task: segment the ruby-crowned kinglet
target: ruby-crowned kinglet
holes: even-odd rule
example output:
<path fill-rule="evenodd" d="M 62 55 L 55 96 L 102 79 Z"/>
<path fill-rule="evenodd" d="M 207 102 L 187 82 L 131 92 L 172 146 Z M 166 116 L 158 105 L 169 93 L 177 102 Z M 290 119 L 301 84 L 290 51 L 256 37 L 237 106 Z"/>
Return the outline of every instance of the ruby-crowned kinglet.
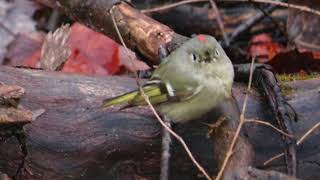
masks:
<path fill-rule="evenodd" d="M 199 35 L 187 41 L 163 60 L 159 66 L 154 72 L 151 78 L 143 87 L 144 93 L 149 97 L 150 101 L 161 114 L 166 116 L 172 121 L 178 123 L 187 121 L 199 118 L 203 115 L 208 112 L 225 99 L 231 96 L 231 91 L 234 75 L 233 65 L 224 51 L 214 37 L 207 35 Z M 146 105 L 147 104 L 138 89 L 120 96 L 104 100 L 104 107 L 108 107 L 114 105 L 124 104 L 129 106 Z"/>

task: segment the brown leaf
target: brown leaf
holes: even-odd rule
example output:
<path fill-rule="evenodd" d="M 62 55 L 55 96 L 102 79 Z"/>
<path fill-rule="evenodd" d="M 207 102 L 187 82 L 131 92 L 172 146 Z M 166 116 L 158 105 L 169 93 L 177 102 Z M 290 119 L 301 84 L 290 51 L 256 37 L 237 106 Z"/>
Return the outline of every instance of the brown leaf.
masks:
<path fill-rule="evenodd" d="M 21 97 L 24 93 L 25 92 L 24 88 L 20 87 L 21 86 L 11 85 L 1 85 L 0 83 L 0 97 L 4 98 L 5 99 L 17 99 Z"/>
<path fill-rule="evenodd" d="M 47 70 L 55 71 L 56 70 L 60 70 L 65 62 L 66 62 L 71 53 L 70 48 L 68 42 L 70 32 L 70 28 L 68 24 L 62 26 L 52 33 L 48 33 L 46 37 L 41 50 L 40 67 L 41 68 Z"/>
<path fill-rule="evenodd" d="M 0 125 L 21 125 L 29 123 L 33 120 L 33 114 L 31 111 L 23 109 L 7 108 L 0 108 Z"/>

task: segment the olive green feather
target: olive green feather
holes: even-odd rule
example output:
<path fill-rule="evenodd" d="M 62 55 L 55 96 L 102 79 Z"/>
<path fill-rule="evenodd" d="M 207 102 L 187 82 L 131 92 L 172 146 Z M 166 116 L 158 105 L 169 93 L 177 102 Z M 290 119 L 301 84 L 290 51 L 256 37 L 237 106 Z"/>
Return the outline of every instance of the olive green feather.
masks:
<path fill-rule="evenodd" d="M 143 105 L 147 105 L 139 90 L 135 90 L 135 91 L 130 92 L 119 96 L 104 100 L 103 105 L 104 107 L 108 107 L 116 105 L 136 106 Z M 146 85 L 142 88 L 144 92 L 149 98 L 150 102 L 155 105 L 160 103 L 165 102 L 168 100 L 168 96 L 166 91 L 158 84 L 152 84 L 150 85 Z"/>

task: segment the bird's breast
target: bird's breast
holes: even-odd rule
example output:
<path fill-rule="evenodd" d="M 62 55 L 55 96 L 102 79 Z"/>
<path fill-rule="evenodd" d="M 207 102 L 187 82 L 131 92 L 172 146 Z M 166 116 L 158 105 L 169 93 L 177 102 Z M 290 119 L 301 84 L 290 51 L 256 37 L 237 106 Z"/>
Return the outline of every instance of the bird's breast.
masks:
<path fill-rule="evenodd" d="M 157 105 L 157 110 L 163 115 L 167 117 L 172 121 L 176 123 L 181 123 L 201 118 L 203 115 L 207 113 L 214 108 L 224 99 L 225 95 L 225 93 L 221 90 L 223 89 L 221 86 L 219 87 L 203 88 L 198 94 L 191 98 L 184 101 L 172 102 L 165 103 L 158 106 Z"/>

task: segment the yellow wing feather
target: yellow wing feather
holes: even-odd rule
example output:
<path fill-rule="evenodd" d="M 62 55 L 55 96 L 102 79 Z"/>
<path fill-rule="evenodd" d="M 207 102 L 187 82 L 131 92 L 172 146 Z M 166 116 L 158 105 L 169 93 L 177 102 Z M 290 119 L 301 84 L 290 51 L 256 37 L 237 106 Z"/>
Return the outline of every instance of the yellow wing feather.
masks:
<path fill-rule="evenodd" d="M 130 92 L 119 96 L 104 100 L 103 105 L 103 107 L 108 107 L 116 105 L 125 105 L 134 106 L 145 105 L 147 104 L 138 89 L 134 91 Z M 151 103 L 155 105 L 160 103 L 165 102 L 168 100 L 167 95 L 167 93 L 161 88 L 159 84 L 149 84 L 151 85 L 147 85 L 142 88 L 144 92 L 149 98 Z"/>

